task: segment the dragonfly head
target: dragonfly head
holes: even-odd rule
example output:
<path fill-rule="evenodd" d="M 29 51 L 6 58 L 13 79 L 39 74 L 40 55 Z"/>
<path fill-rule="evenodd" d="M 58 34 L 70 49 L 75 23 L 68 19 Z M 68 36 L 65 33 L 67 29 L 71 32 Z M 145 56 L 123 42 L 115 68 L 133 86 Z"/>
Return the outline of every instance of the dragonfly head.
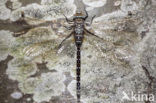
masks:
<path fill-rule="evenodd" d="M 78 19 L 85 19 L 85 17 L 81 11 L 76 11 L 76 13 L 73 18 L 73 20 Z"/>

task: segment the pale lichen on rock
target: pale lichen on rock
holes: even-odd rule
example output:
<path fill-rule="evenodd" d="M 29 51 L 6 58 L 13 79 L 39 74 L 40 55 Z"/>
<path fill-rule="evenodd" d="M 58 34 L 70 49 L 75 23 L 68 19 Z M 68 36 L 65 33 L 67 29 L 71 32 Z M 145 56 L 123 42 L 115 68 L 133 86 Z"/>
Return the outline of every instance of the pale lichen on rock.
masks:
<path fill-rule="evenodd" d="M 108 1 L 106 0 L 83 0 L 84 4 L 88 5 L 86 6 L 96 7 L 100 7 L 104 6 L 104 4 Z"/>
<path fill-rule="evenodd" d="M 65 76 L 60 73 L 56 72 L 50 73 L 50 72 L 48 73 L 44 73 L 39 77 L 29 78 L 22 82 L 20 82 L 19 87 L 22 91 L 23 92 L 27 94 L 34 94 L 33 99 L 37 102 L 47 101 L 47 102 L 52 98 L 50 97 L 57 96 L 61 95 L 61 94 L 65 89 L 65 85 L 63 83 L 64 79 L 65 81 Z"/>
<path fill-rule="evenodd" d="M 13 21 L 15 21 L 19 19 L 20 17 L 19 12 L 24 12 L 25 16 L 27 17 L 39 19 L 46 20 L 55 20 L 59 18 L 62 18 L 64 14 L 68 16 L 72 16 L 75 12 L 76 10 L 76 6 L 73 4 L 74 0 L 70 0 L 58 1 L 53 0 L 51 1 L 41 1 L 41 5 L 35 3 L 28 5 L 25 7 L 20 8 L 12 12 L 11 19 Z"/>
<path fill-rule="evenodd" d="M 7 0 L 1 0 L 0 3 L 1 1 L 0 6 L 0 20 L 5 20 L 9 19 L 11 14 L 11 10 L 10 10 L 5 6 L 5 2 L 6 4 Z"/>
<path fill-rule="evenodd" d="M 35 101 L 39 101 L 37 102 L 44 101 L 48 101 L 52 98 L 50 97 L 57 96 L 61 95 L 64 90 L 65 92 L 65 85 L 63 83 L 64 79 L 65 81 L 65 76 L 60 73 L 43 73 L 41 76 L 42 83 L 39 84 L 35 90 L 34 97 L 33 97 Z"/>
<path fill-rule="evenodd" d="M 11 1 L 7 1 L 6 4 L 7 8 L 12 9 L 10 10 L 14 10 L 19 8 L 23 5 L 22 4 L 20 1 L 16 0 L 9 0 Z"/>
<path fill-rule="evenodd" d="M 12 92 L 11 97 L 15 99 L 18 99 L 22 98 L 23 94 L 20 92 L 17 91 L 13 93 Z"/>
<path fill-rule="evenodd" d="M 9 62 L 7 71 L 6 72 L 8 75 L 10 79 L 19 81 L 19 82 L 24 80 L 30 76 L 36 73 L 37 69 L 36 65 L 33 63 L 32 63 L 29 61 L 22 58 L 17 58 L 15 59 L 14 59 L 10 62 Z"/>

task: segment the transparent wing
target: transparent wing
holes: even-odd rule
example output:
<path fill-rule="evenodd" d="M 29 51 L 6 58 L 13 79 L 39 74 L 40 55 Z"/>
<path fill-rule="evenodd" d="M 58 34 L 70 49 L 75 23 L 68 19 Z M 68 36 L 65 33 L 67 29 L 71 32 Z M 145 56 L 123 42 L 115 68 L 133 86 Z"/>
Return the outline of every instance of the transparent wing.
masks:
<path fill-rule="evenodd" d="M 57 47 L 58 43 L 56 40 L 56 38 L 59 36 L 55 35 L 55 34 L 50 28 L 42 27 L 37 27 L 39 28 L 31 29 L 29 32 L 22 36 L 16 38 L 16 42 L 14 44 L 12 48 L 12 51 L 14 51 L 14 54 L 21 54 L 21 56 L 27 57 L 29 58 L 30 56 L 30 58 L 38 56 L 45 53 L 46 52 L 50 51 L 51 50 L 52 50 Z"/>
<path fill-rule="evenodd" d="M 96 54 L 99 58 L 103 57 L 108 61 L 115 64 L 122 65 L 131 65 L 129 64 L 128 64 L 130 60 L 133 55 L 131 54 L 135 54 L 133 50 L 133 46 L 140 41 L 140 37 L 137 32 L 137 28 L 140 23 L 142 23 L 142 19 L 141 18 L 125 17 L 126 18 L 121 18 L 106 20 L 102 19 L 98 20 L 98 19 L 94 21 L 92 25 L 92 29 L 88 30 L 90 31 L 102 39 L 100 39 L 94 36 L 90 35 L 86 35 L 87 42 L 84 43 L 84 47 L 86 43 L 92 47 L 89 48 L 95 48 L 91 51 L 93 52 L 94 49 L 96 53 L 93 54 Z M 85 48 L 87 48 L 86 46 Z"/>

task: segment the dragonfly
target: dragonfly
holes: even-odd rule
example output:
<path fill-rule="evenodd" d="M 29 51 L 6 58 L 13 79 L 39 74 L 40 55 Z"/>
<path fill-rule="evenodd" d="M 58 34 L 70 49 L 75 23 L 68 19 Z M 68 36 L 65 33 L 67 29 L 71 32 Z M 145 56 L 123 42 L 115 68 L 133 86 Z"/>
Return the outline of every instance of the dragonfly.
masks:
<path fill-rule="evenodd" d="M 66 21 L 70 24 L 71 24 L 73 25 L 67 28 L 70 30 L 72 29 L 73 31 L 63 40 L 59 46 L 59 48 L 61 47 L 65 40 L 72 36 L 73 34 L 75 42 L 75 43 L 77 50 L 77 59 L 76 64 L 77 62 L 76 67 L 76 73 L 77 77 L 76 75 L 77 85 L 76 84 L 77 88 L 77 103 L 80 103 L 81 91 L 80 80 L 81 76 L 80 78 L 81 72 L 81 47 L 83 42 L 84 36 L 85 34 L 92 35 L 98 38 L 103 39 L 93 33 L 86 29 L 85 26 L 89 24 L 85 21 L 88 17 L 88 14 L 86 10 L 85 9 L 86 16 L 83 15 L 82 12 L 77 12 L 74 16 L 72 20 L 69 20 L 65 15 Z M 89 25 L 91 25 L 93 20 L 95 16 L 93 16 Z"/>
<path fill-rule="evenodd" d="M 65 42 L 72 36 L 74 37 L 76 49 L 77 49 L 76 57 L 76 78 L 77 82 L 76 85 L 77 99 L 77 103 L 80 103 L 81 93 L 80 77 L 81 73 L 81 47 L 84 40 L 87 34 L 88 37 L 92 36 L 104 42 L 110 42 L 110 41 L 91 32 L 92 31 L 87 30 L 85 26 L 91 26 L 92 22 L 95 17 L 95 16 L 92 17 L 90 22 L 86 22 L 87 17 L 88 19 L 88 15 L 87 11 L 85 11 L 86 15 L 85 16 L 82 12 L 78 12 L 74 15 L 72 20 L 69 19 L 64 15 L 66 22 L 72 25 L 68 27 L 63 25 L 61 25 L 65 22 L 64 20 L 60 19 L 56 21 L 47 21 L 30 18 L 25 17 L 24 12 L 21 13 L 21 19 L 12 23 L 15 25 L 17 25 L 18 29 L 15 29 L 13 36 L 18 37 L 20 38 L 33 29 L 37 28 L 41 26 L 52 26 L 52 29 L 56 29 L 56 30 L 60 27 L 58 26 L 62 26 L 68 30 L 72 30 L 71 33 L 69 33 L 65 39 L 63 39 L 61 43 L 57 43 L 56 46 L 58 50 L 62 48 L 63 45 L 65 45 Z M 29 39 L 27 43 L 28 47 L 27 47 L 23 50 L 25 53 L 25 55 L 34 57 L 37 55 L 43 55 L 45 56 L 48 51 L 42 52 L 41 50 L 41 53 L 35 54 L 37 52 L 41 49 L 39 48 L 35 50 L 32 48 L 37 48 L 38 45 L 43 47 L 45 49 L 46 46 L 50 44 L 47 43 L 50 43 L 50 40 L 45 41 L 47 42 L 42 42 L 42 37 L 38 37 L 40 38 L 36 38 L 33 39 L 34 45 L 29 46 L 29 42 L 31 44 L 32 41 L 30 40 Z M 116 28 L 114 29 L 106 29 L 105 32 L 108 33 L 117 32 L 117 33 L 125 32 L 124 30 L 120 31 L 117 31 L 120 29 Z M 26 19 L 28 19 L 34 21 L 40 22 L 40 23 L 33 25 L 29 24 Z M 119 19 L 119 21 L 111 22 L 111 24 L 120 23 L 118 22 L 125 24 L 122 18 L 121 22 Z M 117 45 L 120 43 L 116 42 L 114 43 L 111 44 L 113 45 Z M 131 19 L 126 17 L 125 22 Z M 49 45 L 46 49 L 50 48 Z M 34 36 L 30 36 L 31 39 Z M 26 38 L 23 39 L 27 39 L 27 36 Z M 57 24 L 54 23 L 58 22 L 57 23 Z M 42 35 L 45 36 L 47 35 Z M 94 45 L 96 46 L 95 43 Z M 120 60 L 122 61 L 121 58 Z M 62 21 L 63 23 L 61 23 Z M 56 24 L 56 28 L 55 26 Z M 36 39 L 36 41 L 34 40 Z"/>

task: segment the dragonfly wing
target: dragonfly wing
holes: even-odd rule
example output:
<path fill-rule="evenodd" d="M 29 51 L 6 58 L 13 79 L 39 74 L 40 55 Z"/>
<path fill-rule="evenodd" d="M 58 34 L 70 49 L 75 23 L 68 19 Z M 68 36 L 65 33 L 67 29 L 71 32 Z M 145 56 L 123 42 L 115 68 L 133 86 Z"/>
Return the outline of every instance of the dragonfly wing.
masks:
<path fill-rule="evenodd" d="M 55 35 L 55 33 L 49 28 L 44 27 L 40 27 L 38 28 L 32 29 L 27 33 L 24 35 L 20 37 L 17 37 L 16 42 L 13 44 L 15 44 L 12 49 L 17 50 L 16 52 L 18 52 L 17 55 L 18 53 L 24 55 L 22 56 L 33 57 L 38 56 L 50 50 L 53 50 L 58 45 L 58 41 L 57 43 L 56 38 L 59 36 Z"/>

